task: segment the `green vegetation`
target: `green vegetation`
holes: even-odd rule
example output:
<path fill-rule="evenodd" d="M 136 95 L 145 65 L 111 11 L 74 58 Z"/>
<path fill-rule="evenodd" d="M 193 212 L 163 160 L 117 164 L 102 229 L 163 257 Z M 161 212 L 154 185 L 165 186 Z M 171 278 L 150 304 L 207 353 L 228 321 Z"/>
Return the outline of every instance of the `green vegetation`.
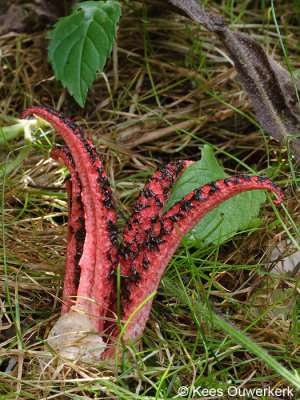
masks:
<path fill-rule="evenodd" d="M 52 26 L 43 24 L 25 32 L 0 36 L 0 46 L 4 55 L 0 69 L 1 95 L 1 231 L 0 261 L 2 294 L 0 298 L 1 326 L 0 399 L 52 399 L 59 398 L 74 399 L 99 398 L 146 399 L 200 398 L 198 388 L 226 392 L 230 387 L 257 388 L 291 388 L 296 399 L 296 388 L 299 383 L 299 269 L 296 265 L 289 271 L 282 268 L 281 260 L 300 249 L 299 175 L 296 162 L 284 143 L 268 137 L 258 125 L 252 105 L 239 80 L 233 64 L 216 35 L 185 18 L 153 6 L 144 7 L 140 2 L 124 2 L 116 44 L 102 72 L 96 72 L 96 79 L 87 95 L 85 107 L 81 108 L 54 77 L 45 52 L 41 51 Z M 283 207 L 274 208 L 269 198 L 261 207 L 258 218 L 238 228 L 244 231 L 221 242 L 219 232 L 208 242 L 208 231 L 203 233 L 207 240 L 205 246 L 195 247 L 189 240 L 183 243 L 169 265 L 155 298 L 149 322 L 142 338 L 119 362 L 102 362 L 83 363 L 62 360 L 46 346 L 47 336 L 60 311 L 67 229 L 67 199 L 64 183 L 69 171 L 49 157 L 49 151 L 61 138 L 46 126 L 35 130 L 27 121 L 27 134 L 17 118 L 29 105 L 43 103 L 61 110 L 81 125 L 95 144 L 108 174 L 117 208 L 120 232 L 140 189 L 158 167 L 172 160 L 185 159 L 200 161 L 204 143 L 210 146 L 226 175 L 254 172 L 273 179 L 284 189 L 285 199 Z M 232 29 L 254 37 L 284 68 L 293 70 L 296 79 L 300 51 L 298 2 L 277 1 L 273 11 L 266 2 L 226 1 L 204 1 L 207 10 L 218 9 Z M 271 250 L 280 244 L 277 260 L 271 259 Z M 83 106 L 87 85 L 80 95 Z M 183 386 L 188 388 L 187 394 L 181 392 Z"/>

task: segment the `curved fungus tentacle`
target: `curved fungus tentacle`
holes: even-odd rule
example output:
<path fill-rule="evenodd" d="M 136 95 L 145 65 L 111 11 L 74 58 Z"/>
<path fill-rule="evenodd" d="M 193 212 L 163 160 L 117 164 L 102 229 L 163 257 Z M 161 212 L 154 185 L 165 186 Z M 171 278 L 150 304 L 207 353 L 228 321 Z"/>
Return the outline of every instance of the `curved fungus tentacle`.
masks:
<path fill-rule="evenodd" d="M 52 158 L 58 161 L 63 162 L 70 172 L 71 178 L 66 181 L 66 186 L 68 197 L 68 232 L 67 237 L 66 260 L 65 277 L 64 281 L 63 296 L 64 301 L 62 305 L 61 315 L 63 315 L 74 305 L 80 279 L 81 268 L 80 270 L 79 262 L 82 255 L 85 238 L 86 234 L 85 229 L 85 216 L 83 203 L 81 194 L 82 188 L 79 176 L 75 169 L 75 165 L 70 151 L 66 145 L 64 146 L 58 146 L 51 151 L 50 154 Z"/>
<path fill-rule="evenodd" d="M 155 226 L 159 225 L 162 217 L 164 207 L 175 182 L 182 173 L 193 161 L 175 161 L 167 164 L 164 168 L 158 169 L 148 181 L 140 193 L 139 197 L 135 203 L 132 215 L 127 222 L 124 230 L 123 239 L 118 250 L 118 262 L 120 265 L 120 273 L 122 277 L 122 309 L 124 301 L 130 296 L 131 286 L 139 286 L 139 281 L 144 270 L 147 270 L 148 260 L 144 257 L 141 263 L 138 259 L 139 254 L 144 251 L 151 239 L 151 234 Z"/>
<path fill-rule="evenodd" d="M 227 199 L 245 191 L 260 189 L 272 190 L 279 198 L 273 202 L 278 205 L 283 199 L 281 189 L 270 180 L 264 177 L 240 175 L 212 182 L 196 189 L 177 203 L 163 215 L 163 209 L 175 181 L 192 161 L 175 161 L 156 171 L 142 190 L 124 230 L 123 240 L 117 251 L 117 239 L 116 216 L 109 184 L 103 166 L 98 157 L 95 148 L 80 128 L 61 113 L 49 107 L 31 107 L 22 114 L 22 119 L 33 113 L 49 122 L 63 137 L 67 145 L 51 150 L 52 157 L 63 162 L 70 171 L 71 180 L 67 181 L 69 212 L 66 270 L 63 296 L 76 296 L 75 307 L 73 300 L 66 300 L 62 308 L 62 317 L 54 328 L 52 335 L 65 336 L 74 327 L 86 326 L 88 331 L 95 331 L 101 334 L 108 329 L 112 338 L 117 340 L 119 336 L 118 328 L 110 322 L 105 323 L 105 319 L 111 315 L 108 310 L 116 311 L 117 298 L 115 282 L 117 264 L 120 264 L 121 284 L 121 316 L 124 323 L 130 319 L 126 329 L 125 340 L 134 340 L 143 333 L 151 308 L 152 300 L 148 302 L 132 317 L 137 308 L 157 289 L 166 267 L 181 241 L 203 216 Z M 96 356 L 106 358 L 115 354 L 113 345 L 104 352 L 102 338 L 99 334 L 92 340 L 90 336 L 81 337 L 81 347 L 86 349 L 88 345 L 98 346 Z M 69 339 L 61 341 L 56 345 L 73 349 L 74 344 L 68 343 Z"/>
<path fill-rule="evenodd" d="M 127 321 L 140 304 L 157 289 L 164 272 L 168 264 L 179 245 L 181 241 L 198 222 L 202 218 L 209 212 L 226 200 L 242 192 L 247 191 L 261 189 L 265 189 L 275 192 L 279 199 L 274 201 L 275 204 L 281 203 L 282 195 L 280 188 L 269 179 L 256 176 L 252 177 L 245 175 L 239 175 L 225 179 L 212 182 L 196 189 L 174 205 L 163 217 L 158 225 L 154 226 L 150 233 L 150 238 L 146 245 L 136 258 L 136 264 L 141 265 L 144 259 L 147 259 L 147 271 L 143 270 L 140 276 L 139 285 L 139 289 L 135 290 L 133 284 L 130 285 L 131 295 L 127 301 L 124 301 L 123 313 L 123 320 Z M 149 316 L 153 299 L 150 299 L 131 319 L 125 332 L 131 340 L 136 339 L 143 331 Z"/>
<path fill-rule="evenodd" d="M 109 183 L 102 164 L 99 159 L 94 145 L 89 141 L 81 128 L 59 112 L 49 107 L 39 106 L 32 106 L 22 114 L 21 118 L 34 114 L 46 120 L 61 134 L 69 149 L 73 159 L 76 171 L 79 176 L 82 187 L 82 197 L 84 206 L 86 235 L 82 255 L 79 263 L 81 270 L 79 285 L 77 291 L 76 303 L 83 305 L 91 316 L 94 330 L 102 332 L 104 328 L 104 320 L 106 316 L 113 284 L 109 277 L 112 266 L 116 263 L 117 250 L 115 236 L 110 233 L 115 231 L 116 216 Z"/>

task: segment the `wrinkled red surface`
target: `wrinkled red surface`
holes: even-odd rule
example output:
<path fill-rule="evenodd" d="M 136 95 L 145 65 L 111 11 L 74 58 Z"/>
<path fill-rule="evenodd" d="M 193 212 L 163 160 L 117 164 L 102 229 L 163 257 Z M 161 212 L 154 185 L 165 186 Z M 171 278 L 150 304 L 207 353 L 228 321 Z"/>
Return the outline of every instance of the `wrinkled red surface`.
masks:
<path fill-rule="evenodd" d="M 111 192 L 103 166 L 99 159 L 94 146 L 86 137 L 81 128 L 67 118 L 63 114 L 48 107 L 39 106 L 39 107 L 32 106 L 22 114 L 21 119 L 33 113 L 49 122 L 63 137 L 71 153 L 82 187 L 82 196 L 84 204 L 86 237 L 82 256 L 80 260 L 81 273 L 79 285 L 77 292 L 77 303 L 85 305 L 92 316 L 94 329 L 102 332 L 104 327 L 104 317 L 106 316 L 113 285 L 113 280 L 108 278 L 116 260 L 116 243 L 111 236 L 108 226 L 114 226 L 116 218 Z"/>
<path fill-rule="evenodd" d="M 23 114 L 23 118 L 32 113 L 44 118 L 62 135 L 68 147 L 52 150 L 52 156 L 63 161 L 70 171 L 72 182 L 66 183 L 69 199 L 69 224 L 74 232 L 68 233 L 67 259 L 64 295 L 77 294 L 76 302 L 87 306 L 95 329 L 100 332 L 109 331 L 116 340 L 120 332 L 112 322 L 104 323 L 105 317 L 114 315 L 108 312 L 108 307 L 116 314 L 117 294 L 116 289 L 117 265 L 120 265 L 121 292 L 120 299 L 122 323 L 128 322 L 124 340 L 134 340 L 143 332 L 151 309 L 152 299 L 136 312 L 137 308 L 157 289 L 165 269 L 181 241 L 203 216 L 223 202 L 239 193 L 250 190 L 265 189 L 275 192 L 278 197 L 277 204 L 283 200 L 280 188 L 267 178 L 241 175 L 213 182 L 196 189 L 177 203 L 163 216 L 163 209 L 175 181 L 192 161 L 177 161 L 169 163 L 166 167 L 157 171 L 144 187 L 136 203 L 132 216 L 126 224 L 122 242 L 117 253 L 116 244 L 117 240 L 116 217 L 107 177 L 94 147 L 86 137 L 81 129 L 62 114 L 48 107 L 32 107 Z M 84 239 L 83 252 L 79 262 L 81 270 L 78 290 L 76 284 L 76 265 L 74 257 L 78 256 L 78 246 Z M 83 226 L 79 220 L 85 218 L 85 237 L 76 234 Z M 112 356 L 116 350 L 113 346 L 105 353 L 104 357 Z M 63 307 L 63 314 L 70 306 L 71 302 L 67 301 Z M 78 201 L 79 207 L 73 205 Z"/>
<path fill-rule="evenodd" d="M 279 203 L 282 199 L 281 191 L 278 186 L 268 179 L 257 177 L 241 176 L 237 176 L 213 182 L 195 190 L 173 206 L 153 228 L 151 233 L 152 237 L 151 241 L 152 245 L 145 248 L 140 252 L 135 260 L 137 264 L 141 265 L 144 258 L 148 261 L 147 270 L 142 271 L 138 290 L 135 290 L 130 284 L 131 292 L 130 301 L 125 302 L 123 319 L 127 321 L 139 305 L 157 289 L 165 269 L 179 245 L 181 241 L 194 226 L 210 211 L 226 200 L 242 192 L 251 190 L 266 189 L 275 192 L 279 199 L 273 203 Z M 144 330 L 150 311 L 152 303 L 152 298 L 131 319 L 126 331 L 127 334 L 131 340 L 136 339 Z"/>
<path fill-rule="evenodd" d="M 67 237 L 66 260 L 65 277 L 64 281 L 63 296 L 64 301 L 62 305 L 61 316 L 68 312 L 71 306 L 75 304 L 80 277 L 80 268 L 79 263 L 83 250 L 85 238 L 85 216 L 83 204 L 81 197 L 81 185 L 79 177 L 76 172 L 74 163 L 70 152 L 67 146 L 54 148 L 50 153 L 51 157 L 58 161 L 63 162 L 70 172 L 71 178 L 66 181 L 66 185 L 68 197 L 68 232 Z"/>

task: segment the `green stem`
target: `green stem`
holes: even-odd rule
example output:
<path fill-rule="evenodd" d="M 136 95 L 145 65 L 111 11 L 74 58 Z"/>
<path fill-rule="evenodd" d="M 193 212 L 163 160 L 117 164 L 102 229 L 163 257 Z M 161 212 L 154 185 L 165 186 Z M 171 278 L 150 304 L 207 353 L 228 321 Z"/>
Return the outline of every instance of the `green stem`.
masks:
<path fill-rule="evenodd" d="M 24 125 L 25 127 L 27 121 L 22 121 L 22 122 L 6 127 L 0 127 L 0 144 L 3 144 L 8 142 L 9 141 L 14 139 L 24 133 Z"/>
<path fill-rule="evenodd" d="M 0 145 L 6 143 L 11 140 L 17 137 L 23 133 L 25 141 L 25 145 L 19 148 L 21 150 L 13 161 L 8 162 L 10 155 L 14 152 L 10 152 L 7 157 L 6 163 L 2 168 L 0 165 L 0 178 L 3 178 L 4 175 L 8 174 L 18 167 L 28 155 L 32 147 L 32 143 L 31 128 L 35 126 L 38 128 L 45 126 L 50 126 L 48 123 L 40 118 L 37 119 L 25 120 L 17 123 L 8 127 L 0 127 Z"/>
<path fill-rule="evenodd" d="M 25 143 L 26 143 L 25 146 L 21 146 L 21 150 L 17 156 L 13 161 L 9 162 L 9 156 L 14 152 L 10 152 L 7 157 L 5 165 L 0 172 L 0 178 L 10 173 L 11 172 L 21 164 L 23 160 L 27 157 L 30 151 L 32 143 L 32 139 L 30 131 L 30 128 L 31 124 L 24 124 L 23 127 Z"/>

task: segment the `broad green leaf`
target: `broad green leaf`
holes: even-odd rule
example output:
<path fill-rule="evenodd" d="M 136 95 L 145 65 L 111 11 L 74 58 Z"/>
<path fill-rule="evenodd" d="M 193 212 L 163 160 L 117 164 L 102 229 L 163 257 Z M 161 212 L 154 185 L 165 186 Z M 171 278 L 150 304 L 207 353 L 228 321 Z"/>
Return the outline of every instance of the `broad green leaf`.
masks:
<path fill-rule="evenodd" d="M 210 212 L 203 218 L 199 222 L 187 236 L 188 242 L 195 246 L 200 246 L 204 243 L 214 243 L 223 242 L 238 231 L 248 228 L 252 219 L 258 215 L 260 208 L 260 204 L 265 202 L 266 198 L 264 191 L 260 190 L 255 190 L 239 194 L 232 198 L 226 201 Z M 206 184 L 212 181 L 225 178 L 229 176 L 223 170 L 218 163 L 215 157 L 212 149 L 208 146 L 204 146 L 202 154 L 201 160 L 189 166 L 183 174 L 179 178 L 174 186 L 169 200 L 166 205 L 165 210 L 169 209 L 174 203 L 178 201 L 198 187 Z"/>
<path fill-rule="evenodd" d="M 56 78 L 61 81 L 63 85 L 75 99 L 80 106 L 84 106 L 87 92 L 95 79 L 97 70 L 102 70 L 108 57 L 110 56 L 112 46 L 116 37 L 116 26 L 121 15 L 121 5 L 116 1 L 108 0 L 110 1 L 88 1 L 76 4 L 73 8 L 73 12 L 70 16 L 62 18 L 56 23 L 54 28 L 47 38 L 51 40 L 48 50 L 48 58 L 52 65 Z"/>

